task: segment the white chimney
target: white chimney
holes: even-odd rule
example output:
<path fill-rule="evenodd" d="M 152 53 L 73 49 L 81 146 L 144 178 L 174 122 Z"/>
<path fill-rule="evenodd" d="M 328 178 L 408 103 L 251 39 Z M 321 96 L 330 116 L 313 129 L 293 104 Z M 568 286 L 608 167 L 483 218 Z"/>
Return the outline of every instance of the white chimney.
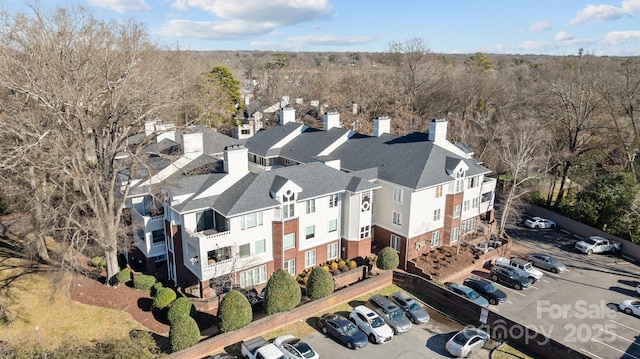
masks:
<path fill-rule="evenodd" d="M 432 119 L 429 126 L 428 138 L 429 140 L 437 143 L 442 142 L 447 140 L 447 119 Z"/>
<path fill-rule="evenodd" d="M 323 117 L 323 127 L 325 131 L 327 131 L 335 127 L 339 128 L 340 126 L 340 116 L 339 112 L 327 112 Z"/>
<path fill-rule="evenodd" d="M 384 134 L 386 133 L 390 133 L 390 121 L 391 121 L 389 117 L 379 117 L 375 119 L 374 120 L 374 131 L 373 136 L 375 137 L 379 137 Z"/>
<path fill-rule="evenodd" d="M 154 120 L 148 120 L 144 122 L 145 134 L 147 136 L 149 136 L 156 132 L 156 124 L 160 122 L 160 121 L 156 119 Z"/>
<path fill-rule="evenodd" d="M 244 173 L 248 172 L 248 149 L 241 145 L 231 145 L 224 148 L 224 160 L 223 167 L 225 172 L 231 174 Z"/>
<path fill-rule="evenodd" d="M 286 124 L 291 122 L 291 123 L 295 122 L 295 109 L 290 107 L 285 107 L 287 108 L 282 108 L 280 111 L 280 124 L 281 126 L 286 125 Z"/>
<path fill-rule="evenodd" d="M 183 142 L 184 153 L 204 153 L 204 143 L 203 139 L 204 137 L 202 132 L 194 132 L 192 133 L 186 133 L 182 134 Z"/>

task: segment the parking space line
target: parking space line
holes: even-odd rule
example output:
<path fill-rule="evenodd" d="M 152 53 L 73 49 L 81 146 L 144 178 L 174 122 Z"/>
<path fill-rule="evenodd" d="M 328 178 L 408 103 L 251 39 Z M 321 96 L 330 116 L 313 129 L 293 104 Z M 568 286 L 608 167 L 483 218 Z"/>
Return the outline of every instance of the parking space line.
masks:
<path fill-rule="evenodd" d="M 603 332 L 610 334 L 621 339 L 631 343 L 631 344 L 635 345 L 640 346 L 640 344 L 636 343 L 635 342 L 635 341 L 630 340 L 626 338 L 609 331 L 602 329 Z"/>
<path fill-rule="evenodd" d="M 514 304 L 514 303 L 508 300 L 506 300 L 506 303 Z"/>
<path fill-rule="evenodd" d="M 637 329 L 626 325 L 615 321 L 610 319 L 610 321 L 616 324 L 627 328 L 635 331 L 640 332 L 640 330 Z"/>
<path fill-rule="evenodd" d="M 526 297 L 526 295 L 512 289 L 505 286 L 500 286 L 507 290 L 516 294 L 520 295 L 524 297 Z"/>
<path fill-rule="evenodd" d="M 603 358 L 596 355 L 582 348 L 580 348 L 580 350 L 588 354 L 590 357 L 598 359 L 603 359 Z"/>
<path fill-rule="evenodd" d="M 544 279 L 540 279 L 540 281 L 547 283 L 551 283 L 549 281 Z"/>
<path fill-rule="evenodd" d="M 537 290 L 540 289 L 534 286 L 530 286 L 529 288 L 532 288 Z"/>
<path fill-rule="evenodd" d="M 629 354 L 624 351 L 612 346 L 605 343 L 592 338 L 591 340 L 615 350 L 623 354 L 624 357 L 624 355 L 629 356 L 635 359 L 640 359 L 639 357 Z"/>

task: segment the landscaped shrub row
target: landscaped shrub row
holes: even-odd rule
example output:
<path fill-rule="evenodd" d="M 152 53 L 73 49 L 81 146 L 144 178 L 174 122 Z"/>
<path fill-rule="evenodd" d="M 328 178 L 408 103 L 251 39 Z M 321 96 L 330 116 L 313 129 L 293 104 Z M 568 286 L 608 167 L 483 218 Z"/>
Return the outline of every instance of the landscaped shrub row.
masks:
<path fill-rule="evenodd" d="M 171 324 L 179 318 L 185 316 L 192 316 L 194 309 L 193 303 L 188 299 L 184 297 L 180 297 L 175 300 L 171 306 L 167 314 L 167 318 Z"/>
<path fill-rule="evenodd" d="M 164 287 L 157 290 L 156 294 L 153 299 L 153 308 L 163 309 L 167 307 L 177 298 L 177 294 L 173 289 L 169 288 L 164 288 Z"/>
<path fill-rule="evenodd" d="M 218 310 L 218 326 L 221 332 L 227 332 L 237 330 L 242 328 L 249 324 L 253 319 L 252 307 L 245 295 L 236 290 L 230 290 L 224 297 Z"/>
<path fill-rule="evenodd" d="M 311 272 L 308 278 L 306 285 L 306 294 L 309 298 L 313 299 L 317 299 L 328 296 L 334 292 L 334 283 L 332 275 L 326 270 L 321 267 L 315 267 Z"/>
<path fill-rule="evenodd" d="M 131 278 L 131 273 L 129 269 L 125 267 L 116 274 L 116 280 L 118 284 L 122 284 L 128 282 Z"/>
<path fill-rule="evenodd" d="M 144 290 L 149 290 L 153 287 L 156 282 L 156 280 L 154 276 L 150 275 L 136 275 L 133 279 L 133 284 L 135 289 Z"/>
<path fill-rule="evenodd" d="M 169 338 L 171 344 L 171 348 L 173 352 L 188 348 L 196 344 L 200 339 L 200 332 L 196 321 L 191 316 L 182 316 L 177 319 L 170 325 Z"/>
<path fill-rule="evenodd" d="M 270 315 L 276 313 L 289 311 L 296 307 L 300 303 L 301 297 L 301 290 L 299 285 L 294 278 L 286 271 L 282 269 L 277 269 L 272 275 L 267 283 L 265 293 L 263 305 L 266 313 Z"/>

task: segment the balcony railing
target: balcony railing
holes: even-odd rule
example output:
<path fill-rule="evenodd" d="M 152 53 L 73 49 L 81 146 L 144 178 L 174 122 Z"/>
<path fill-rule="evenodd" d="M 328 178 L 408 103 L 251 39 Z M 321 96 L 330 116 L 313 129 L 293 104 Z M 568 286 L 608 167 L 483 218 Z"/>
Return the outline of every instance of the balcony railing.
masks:
<path fill-rule="evenodd" d="M 154 247 L 158 247 L 162 246 L 166 244 L 166 241 L 162 240 L 164 241 L 156 241 L 152 243 L 153 248 Z"/>

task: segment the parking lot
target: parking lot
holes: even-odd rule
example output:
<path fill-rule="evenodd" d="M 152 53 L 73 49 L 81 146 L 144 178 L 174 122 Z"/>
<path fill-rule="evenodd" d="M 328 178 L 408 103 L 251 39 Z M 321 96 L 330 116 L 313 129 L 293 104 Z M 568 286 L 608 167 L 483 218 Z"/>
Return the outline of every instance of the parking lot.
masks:
<path fill-rule="evenodd" d="M 582 352 L 590 357 L 603 359 L 610 358 L 640 358 L 640 318 L 628 315 L 618 310 L 617 304 L 626 299 L 637 298 L 635 287 L 640 281 L 639 267 L 635 264 L 615 256 L 603 254 L 590 256 L 574 251 L 574 245 L 579 239 L 570 234 L 555 230 L 543 230 L 514 226 L 507 231 L 517 245 L 526 251 L 547 253 L 567 265 L 568 271 L 557 274 L 544 271 L 545 276 L 528 289 L 520 291 L 497 285 L 508 294 L 507 302 L 490 308 L 501 314 Z"/>
<path fill-rule="evenodd" d="M 364 348 L 356 350 L 348 349 L 331 338 L 318 331 L 303 337 L 319 354 L 321 358 L 365 359 L 413 359 L 436 358 L 452 358 L 445 350 L 445 342 L 464 326 L 427 308 L 431 318 L 428 323 L 414 326 L 409 332 L 396 335 L 391 342 L 384 344 L 376 344 L 368 343 Z M 490 357 L 488 349 L 484 348 L 471 354 L 468 358 L 479 359 L 486 359 Z M 349 315 L 345 312 L 337 312 L 345 317 Z"/>

